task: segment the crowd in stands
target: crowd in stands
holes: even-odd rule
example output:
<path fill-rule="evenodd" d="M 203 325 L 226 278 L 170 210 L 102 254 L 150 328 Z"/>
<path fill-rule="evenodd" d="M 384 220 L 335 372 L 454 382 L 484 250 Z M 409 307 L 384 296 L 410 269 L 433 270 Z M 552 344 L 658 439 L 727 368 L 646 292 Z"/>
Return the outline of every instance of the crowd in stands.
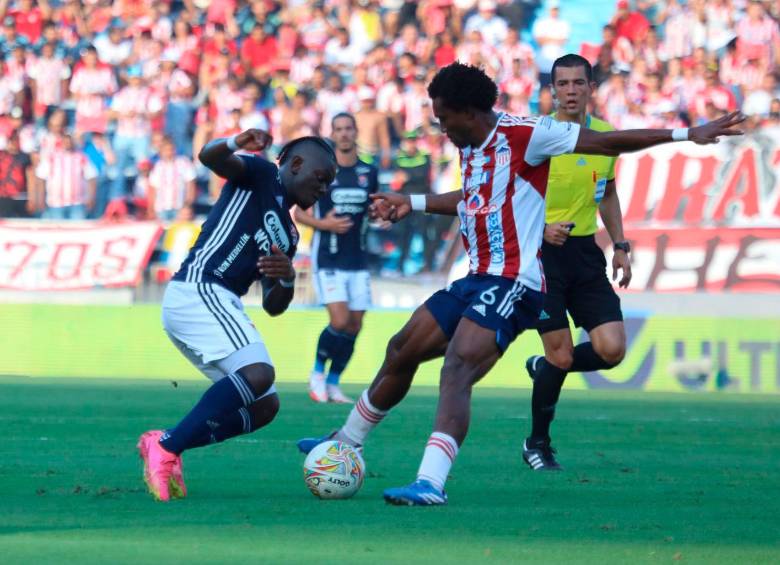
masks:
<path fill-rule="evenodd" d="M 197 162 L 197 151 L 210 139 L 254 127 L 268 130 L 276 141 L 268 157 L 290 138 L 310 134 L 329 135 L 331 116 L 346 110 L 358 118 L 360 155 L 381 167 L 390 190 L 445 191 L 457 186 L 457 156 L 435 125 L 425 87 L 436 69 L 456 60 L 482 66 L 500 85 L 499 108 L 520 115 L 552 112 L 554 102 L 549 86 L 552 61 L 566 52 L 572 26 L 562 18 L 558 0 L 363 0 L 0 0 L 0 212 L 0 216 L 39 216 L 62 219 L 138 217 L 171 220 L 206 211 L 219 189 L 219 181 Z M 699 123 L 738 107 L 751 116 L 752 126 L 780 122 L 780 106 L 775 73 L 780 54 L 777 18 L 780 3 L 738 0 L 618 0 L 600 44 L 583 44 L 580 51 L 594 63 L 596 89 L 593 111 L 617 127 L 672 127 Z M 405 174 L 401 161 L 409 162 L 408 151 L 419 152 L 429 161 L 427 178 Z"/>

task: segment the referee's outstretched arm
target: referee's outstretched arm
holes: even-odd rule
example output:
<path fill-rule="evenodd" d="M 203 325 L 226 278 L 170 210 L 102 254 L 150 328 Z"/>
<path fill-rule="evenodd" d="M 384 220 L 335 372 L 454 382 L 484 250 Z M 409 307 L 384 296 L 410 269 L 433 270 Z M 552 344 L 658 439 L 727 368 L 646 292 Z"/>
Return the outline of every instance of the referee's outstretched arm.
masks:
<path fill-rule="evenodd" d="M 707 144 L 718 143 L 720 136 L 729 136 L 742 135 L 743 131 L 734 127 L 745 121 L 746 117 L 740 112 L 734 112 L 698 127 L 688 128 L 666 129 L 642 129 L 602 132 L 582 128 L 573 153 L 591 154 L 616 156 L 622 153 L 637 151 L 665 143 L 677 141 L 692 141 L 698 144 Z"/>

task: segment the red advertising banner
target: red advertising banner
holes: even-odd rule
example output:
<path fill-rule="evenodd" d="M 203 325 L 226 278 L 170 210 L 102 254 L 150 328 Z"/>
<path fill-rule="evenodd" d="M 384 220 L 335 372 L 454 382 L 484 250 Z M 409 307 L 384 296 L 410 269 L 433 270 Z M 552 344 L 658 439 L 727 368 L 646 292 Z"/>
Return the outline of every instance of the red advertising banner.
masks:
<path fill-rule="evenodd" d="M 128 223 L 124 224 L 66 223 L 55 224 L 30 221 L 26 222 L 0 222 L 0 289 L 30 291 L 77 290 L 96 288 L 132 286 L 137 284 L 163 230 L 159 224 L 152 222 Z"/>
<path fill-rule="evenodd" d="M 780 130 L 765 129 L 739 140 L 726 140 L 717 145 L 699 146 L 692 143 L 668 144 L 643 152 L 621 156 L 618 163 L 617 184 L 623 212 L 626 237 L 632 242 L 633 279 L 631 291 L 780 292 L 780 134 Z M 602 234 L 602 244 L 609 242 Z"/>

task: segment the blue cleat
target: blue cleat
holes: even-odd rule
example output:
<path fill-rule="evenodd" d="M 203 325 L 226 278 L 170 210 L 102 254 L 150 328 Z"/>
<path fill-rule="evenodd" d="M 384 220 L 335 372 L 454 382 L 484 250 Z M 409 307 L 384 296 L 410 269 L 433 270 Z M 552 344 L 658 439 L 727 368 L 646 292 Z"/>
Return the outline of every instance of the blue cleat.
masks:
<path fill-rule="evenodd" d="M 322 443 L 331 439 L 335 436 L 336 432 L 333 432 L 328 435 L 316 438 L 312 437 L 307 438 L 303 438 L 297 441 L 297 446 L 300 452 L 304 454 L 308 454 L 313 448 Z"/>
<path fill-rule="evenodd" d="M 413 506 L 442 505 L 447 504 L 447 495 L 443 490 L 439 490 L 428 481 L 422 479 L 418 479 L 409 485 L 402 487 L 386 489 L 383 494 L 385 500 L 388 504 Z"/>

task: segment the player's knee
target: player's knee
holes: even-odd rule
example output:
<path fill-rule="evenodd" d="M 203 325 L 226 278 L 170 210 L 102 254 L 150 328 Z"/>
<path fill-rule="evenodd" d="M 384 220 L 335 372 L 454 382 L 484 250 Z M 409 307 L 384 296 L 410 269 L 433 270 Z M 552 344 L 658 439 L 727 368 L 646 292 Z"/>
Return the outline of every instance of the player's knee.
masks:
<path fill-rule="evenodd" d="M 573 348 L 561 347 L 548 352 L 545 356 L 548 362 L 557 367 L 564 370 L 570 369 L 573 363 Z"/>
<path fill-rule="evenodd" d="M 625 348 L 625 344 L 621 342 L 616 341 L 612 342 L 601 343 L 594 347 L 595 352 L 607 363 L 612 367 L 618 365 L 624 358 L 626 350 Z"/>
<path fill-rule="evenodd" d="M 461 393 L 470 390 L 476 380 L 479 364 L 471 361 L 468 356 L 457 354 L 450 354 L 446 356 L 441 372 L 440 385 L 441 393 Z"/>
<path fill-rule="evenodd" d="M 351 335 L 356 336 L 359 334 L 362 328 L 362 321 L 358 320 L 351 320 L 345 332 Z"/>
<path fill-rule="evenodd" d="M 248 382 L 257 396 L 261 395 L 267 391 L 275 381 L 275 371 L 272 365 L 264 363 L 255 363 L 244 367 L 239 370 L 241 374 Z"/>
<path fill-rule="evenodd" d="M 272 422 L 279 411 L 280 407 L 280 402 L 277 394 L 271 394 L 255 402 L 248 408 L 251 414 L 252 427 L 252 431 L 263 427 Z"/>

